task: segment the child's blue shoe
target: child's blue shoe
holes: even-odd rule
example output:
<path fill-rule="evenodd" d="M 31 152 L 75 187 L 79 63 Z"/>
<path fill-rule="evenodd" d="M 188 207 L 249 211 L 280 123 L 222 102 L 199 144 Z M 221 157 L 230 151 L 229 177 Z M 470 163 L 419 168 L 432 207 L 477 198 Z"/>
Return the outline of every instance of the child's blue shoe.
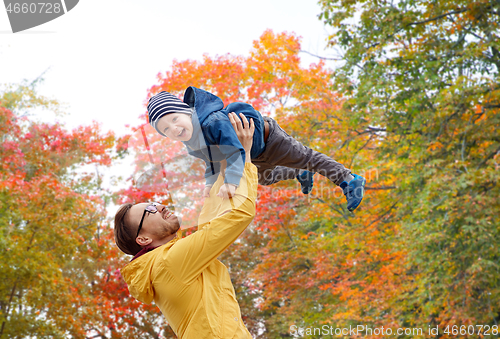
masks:
<path fill-rule="evenodd" d="M 301 190 L 303 194 L 308 194 L 312 191 L 313 185 L 313 179 L 314 173 L 306 170 L 303 171 L 303 172 L 296 176 L 301 185 Z"/>
<path fill-rule="evenodd" d="M 366 181 L 365 178 L 355 174 L 351 175 L 355 178 L 348 182 L 343 181 L 340 185 L 347 200 L 347 210 L 352 211 L 358 207 L 362 200 L 364 195 L 364 189 Z"/>

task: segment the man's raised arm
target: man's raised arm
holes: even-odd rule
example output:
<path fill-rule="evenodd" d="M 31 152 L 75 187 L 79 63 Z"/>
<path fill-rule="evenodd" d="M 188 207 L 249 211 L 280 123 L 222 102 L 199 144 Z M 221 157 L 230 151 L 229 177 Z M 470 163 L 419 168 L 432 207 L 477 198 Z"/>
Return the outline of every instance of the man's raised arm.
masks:
<path fill-rule="evenodd" d="M 258 183 L 257 168 L 251 163 L 250 152 L 252 144 L 254 128 L 253 120 L 249 122 L 243 115 L 241 120 L 232 112 L 229 117 L 241 143 L 245 149 L 246 153 L 245 163 L 243 176 L 238 187 L 231 198 L 219 199 L 219 203 L 217 217 L 209 221 L 195 233 L 177 243 L 170 251 L 170 270 L 186 284 L 194 279 L 214 260 L 237 239 L 255 217 L 255 204 Z"/>

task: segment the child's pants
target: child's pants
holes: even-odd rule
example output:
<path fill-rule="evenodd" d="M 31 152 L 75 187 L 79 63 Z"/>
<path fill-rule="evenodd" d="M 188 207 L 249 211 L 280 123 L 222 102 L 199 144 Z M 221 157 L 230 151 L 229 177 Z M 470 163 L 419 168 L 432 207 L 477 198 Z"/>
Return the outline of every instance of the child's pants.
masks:
<path fill-rule="evenodd" d="M 274 119 L 264 116 L 264 120 L 268 122 L 269 126 L 269 135 L 266 143 L 264 152 L 257 158 L 251 160 L 258 169 L 259 179 L 259 184 L 264 185 L 270 185 L 279 181 L 290 179 L 295 179 L 301 169 L 321 174 L 337 185 L 339 185 L 351 172 L 342 165 L 331 158 L 319 152 L 313 150 L 305 146 L 287 134 L 278 124 Z"/>

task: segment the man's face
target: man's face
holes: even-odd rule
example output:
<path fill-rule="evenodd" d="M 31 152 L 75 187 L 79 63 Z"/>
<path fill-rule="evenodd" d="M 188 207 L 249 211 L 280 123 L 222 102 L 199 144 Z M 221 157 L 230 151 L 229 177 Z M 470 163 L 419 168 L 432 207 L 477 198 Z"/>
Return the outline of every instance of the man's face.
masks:
<path fill-rule="evenodd" d="M 139 235 L 147 236 L 154 240 L 160 241 L 176 233 L 180 227 L 180 222 L 177 216 L 171 212 L 163 205 L 155 203 L 157 211 L 156 213 L 145 212 L 145 213 L 141 229 Z M 129 221 L 132 225 L 136 225 L 135 232 L 137 232 L 142 217 L 147 206 L 152 204 L 150 203 L 140 203 L 131 207 L 129 211 Z"/>
<path fill-rule="evenodd" d="M 158 130 L 165 134 L 169 138 L 173 140 L 180 141 L 187 141 L 191 139 L 193 131 L 193 127 L 191 117 L 190 115 L 182 113 L 172 113 L 163 116 L 158 120 L 157 125 Z"/>

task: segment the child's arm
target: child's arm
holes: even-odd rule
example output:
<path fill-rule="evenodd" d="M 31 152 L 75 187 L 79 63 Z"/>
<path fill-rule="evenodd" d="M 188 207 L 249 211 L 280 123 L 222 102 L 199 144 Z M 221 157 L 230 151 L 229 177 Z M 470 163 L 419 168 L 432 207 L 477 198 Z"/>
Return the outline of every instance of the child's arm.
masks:
<path fill-rule="evenodd" d="M 237 114 L 233 112 L 228 115 L 229 120 L 234 129 L 239 141 L 241 142 L 240 135 L 238 135 L 238 132 L 243 133 L 243 129 L 241 127 L 243 121 L 248 125 L 248 121 L 242 112 L 239 119 Z M 239 186 L 227 183 L 222 185 L 217 195 L 218 197 L 223 198 L 233 198 L 238 187 Z M 253 143 L 253 135 L 255 128 L 253 119 L 250 119 L 249 127 L 250 127 L 252 138 L 251 140 L 247 139 L 242 139 L 245 140 L 244 146 L 242 143 L 242 147 L 244 147 L 245 153 L 245 162 L 251 162 L 250 152 L 251 150 L 251 146 Z"/>
<path fill-rule="evenodd" d="M 212 162 L 211 160 L 204 156 L 203 159 L 205 162 L 206 166 L 205 175 L 204 174 L 205 180 L 205 186 L 202 195 L 202 197 L 209 197 L 209 193 L 214 183 L 216 182 L 219 175 L 221 169 L 220 166 L 220 162 Z"/>
<path fill-rule="evenodd" d="M 246 154 L 244 147 L 241 144 L 227 116 L 221 113 L 207 128 L 206 135 L 211 144 L 218 146 L 219 150 L 223 155 L 227 163 L 224 182 L 227 184 L 238 186 L 243 173 L 244 165 L 244 161 Z"/>
<path fill-rule="evenodd" d="M 211 187 L 216 182 L 220 172 L 221 166 L 220 162 L 212 162 L 211 156 L 211 152 L 209 147 L 216 147 L 214 146 L 207 146 L 206 152 L 205 149 L 192 150 L 188 146 L 188 154 L 199 159 L 203 160 L 205 163 L 205 170 L 204 177 L 206 182 L 206 186 Z"/>

